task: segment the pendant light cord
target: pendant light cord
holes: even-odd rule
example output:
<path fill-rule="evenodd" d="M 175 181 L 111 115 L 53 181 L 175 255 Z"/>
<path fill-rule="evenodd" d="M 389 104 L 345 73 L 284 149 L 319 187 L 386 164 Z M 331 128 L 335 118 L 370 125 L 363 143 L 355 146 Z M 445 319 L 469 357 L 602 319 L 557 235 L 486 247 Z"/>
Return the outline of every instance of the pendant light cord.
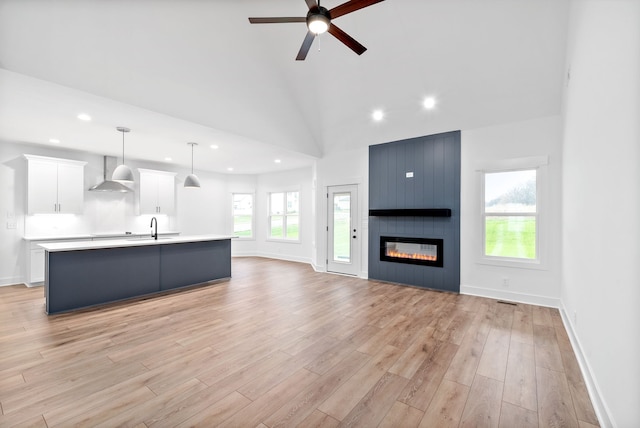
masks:
<path fill-rule="evenodd" d="M 191 144 L 192 150 L 192 163 L 191 174 L 193 174 L 193 170 L 194 156 L 194 144 Z"/>
<path fill-rule="evenodd" d="M 122 133 L 122 165 L 125 165 L 125 133 L 129 132 L 130 130 L 129 128 L 123 127 L 122 128 L 121 126 L 116 128 L 117 130 L 118 131 Z"/>

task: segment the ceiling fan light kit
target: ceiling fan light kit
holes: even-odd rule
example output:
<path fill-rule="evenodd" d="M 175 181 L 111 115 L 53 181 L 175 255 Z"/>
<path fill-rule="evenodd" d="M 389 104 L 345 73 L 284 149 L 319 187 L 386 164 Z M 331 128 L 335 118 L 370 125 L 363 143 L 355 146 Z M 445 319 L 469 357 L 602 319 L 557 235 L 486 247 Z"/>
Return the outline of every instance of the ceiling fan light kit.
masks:
<path fill-rule="evenodd" d="M 313 33 L 317 35 L 324 33 L 329 29 L 330 23 L 330 17 L 329 13 L 327 9 L 323 7 L 318 7 L 319 10 L 317 12 L 310 10 L 307 15 L 306 21 L 308 29 Z"/>
<path fill-rule="evenodd" d="M 319 1 L 313 0 L 305 0 L 309 10 L 306 17 L 271 17 L 249 18 L 249 22 L 253 24 L 280 23 L 289 23 L 306 22 L 308 30 L 297 56 L 295 60 L 304 60 L 316 36 L 327 31 L 352 50 L 359 55 L 365 52 L 366 48 L 334 24 L 331 20 L 339 17 L 383 1 L 384 0 L 352 0 L 335 7 L 329 10 L 319 5 Z"/>

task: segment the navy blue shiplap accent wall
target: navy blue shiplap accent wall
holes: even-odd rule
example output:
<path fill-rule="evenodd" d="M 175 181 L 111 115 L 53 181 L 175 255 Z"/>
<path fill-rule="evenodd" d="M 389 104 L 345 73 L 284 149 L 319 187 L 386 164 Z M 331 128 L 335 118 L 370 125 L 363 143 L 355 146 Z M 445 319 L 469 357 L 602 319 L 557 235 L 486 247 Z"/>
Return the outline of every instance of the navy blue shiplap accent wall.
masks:
<path fill-rule="evenodd" d="M 459 292 L 460 282 L 460 164 L 461 154 L 460 131 L 445 133 L 369 146 L 369 210 L 446 208 L 451 209 L 451 217 L 406 216 L 369 216 L 369 253 L 368 278 L 427 288 Z M 444 256 L 443 268 L 380 261 L 380 236 L 391 236 L 421 238 L 443 238 Z"/>

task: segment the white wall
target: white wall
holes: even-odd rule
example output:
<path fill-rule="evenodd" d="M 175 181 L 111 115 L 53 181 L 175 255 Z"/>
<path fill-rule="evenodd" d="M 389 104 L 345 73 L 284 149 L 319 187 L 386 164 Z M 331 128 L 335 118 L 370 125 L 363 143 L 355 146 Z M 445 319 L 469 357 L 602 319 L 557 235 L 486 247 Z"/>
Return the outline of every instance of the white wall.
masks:
<path fill-rule="evenodd" d="M 177 225 L 176 229 L 180 231 L 182 235 L 213 234 L 219 234 L 226 235 L 231 233 L 232 227 L 229 221 L 231 210 L 231 199 L 227 193 L 227 175 L 201 171 L 194 171 L 201 183 L 201 188 L 184 188 L 184 180 L 189 171 L 185 171 L 177 176 L 177 186 L 176 205 Z"/>
<path fill-rule="evenodd" d="M 274 173 L 257 175 L 256 180 L 256 204 L 255 208 L 256 222 L 256 233 L 255 248 L 253 255 L 311 263 L 313 250 L 313 244 L 315 240 L 315 231 L 314 226 L 315 216 L 312 208 L 315 195 L 312 183 L 313 172 L 311 167 Z M 287 242 L 268 239 L 268 193 L 281 191 L 300 191 L 300 202 L 300 242 Z"/>
<path fill-rule="evenodd" d="M 24 216 L 26 205 L 26 191 L 15 190 L 24 186 L 26 179 L 26 160 L 16 146 L 3 143 L 0 143 L 0 285 L 19 283 L 23 281 L 25 266 L 24 254 L 25 250 L 24 242 L 22 239 L 24 227 Z M 7 229 L 6 222 L 16 222 L 16 229 Z"/>
<path fill-rule="evenodd" d="M 560 235 L 561 203 L 561 134 L 562 124 L 560 116 L 556 116 L 485 128 L 462 131 L 461 188 L 461 293 L 558 307 L 560 294 L 561 245 Z M 477 171 L 486 162 L 548 155 L 547 178 L 548 182 L 546 203 L 542 208 L 540 223 L 544 222 L 546 234 L 540 237 L 540 250 L 546 262 L 543 270 L 487 265 L 476 262 L 482 250 L 482 232 L 480 218 L 481 197 Z M 503 278 L 508 278 L 508 287 L 503 286 Z"/>
<path fill-rule="evenodd" d="M 315 245 L 314 268 L 319 271 L 326 271 L 327 243 L 327 200 L 326 195 L 328 186 L 358 184 L 359 221 L 356 226 L 359 231 L 360 245 L 360 277 L 367 278 L 368 264 L 368 195 L 369 191 L 368 184 L 368 146 L 329 154 L 317 161 L 315 182 L 317 188 L 315 233 L 317 237 Z"/>
<path fill-rule="evenodd" d="M 232 256 L 257 256 L 311 263 L 315 238 L 315 214 L 313 208 L 315 193 L 313 186 L 313 167 L 266 174 L 254 175 L 228 175 L 227 180 L 227 193 L 225 197 L 230 201 L 232 193 L 254 193 L 254 239 L 232 240 Z M 288 242 L 268 239 L 268 193 L 281 191 L 300 191 L 300 242 Z M 232 232 L 231 206 L 229 202 L 228 231 Z"/>
<path fill-rule="evenodd" d="M 563 184 L 564 191 L 562 228 L 563 248 L 562 293 L 563 315 L 573 337 L 596 409 L 604 426 L 637 427 L 640 422 L 640 194 L 640 4 L 637 0 L 596 1 L 579 0 L 572 3 L 567 61 L 571 76 L 565 91 L 565 110 Z"/>

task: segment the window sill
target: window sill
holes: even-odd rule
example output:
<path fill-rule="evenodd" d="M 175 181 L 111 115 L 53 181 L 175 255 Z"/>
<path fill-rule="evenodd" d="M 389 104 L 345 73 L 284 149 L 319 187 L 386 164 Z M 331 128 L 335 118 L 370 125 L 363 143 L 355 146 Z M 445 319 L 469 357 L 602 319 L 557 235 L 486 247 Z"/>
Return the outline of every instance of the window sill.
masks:
<path fill-rule="evenodd" d="M 543 270 L 548 270 L 547 265 L 539 260 L 527 260 L 511 258 L 491 257 L 479 257 L 476 261 L 477 264 L 514 268 L 522 269 Z"/>
<path fill-rule="evenodd" d="M 266 241 L 269 242 L 288 243 L 294 243 L 298 244 L 302 242 L 299 240 L 286 239 L 274 238 L 267 238 Z"/>

